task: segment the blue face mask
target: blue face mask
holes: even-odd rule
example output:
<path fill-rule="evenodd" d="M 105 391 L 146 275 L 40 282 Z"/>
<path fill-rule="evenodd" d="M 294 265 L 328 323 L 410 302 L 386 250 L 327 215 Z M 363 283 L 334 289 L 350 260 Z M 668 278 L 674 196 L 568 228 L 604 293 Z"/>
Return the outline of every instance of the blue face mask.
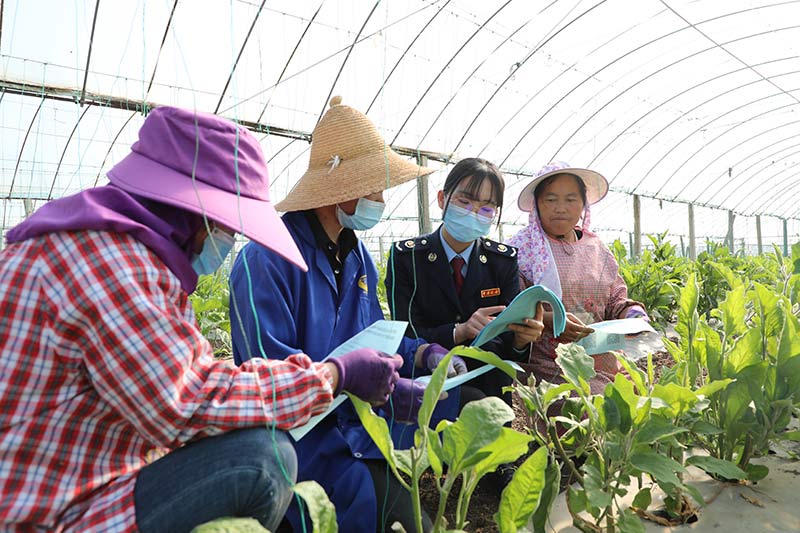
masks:
<path fill-rule="evenodd" d="M 235 240 L 233 236 L 215 227 L 206 239 L 203 245 L 201 252 L 194 257 L 192 261 L 192 266 L 198 275 L 206 275 L 214 273 L 222 264 L 233 247 Z"/>
<path fill-rule="evenodd" d="M 444 220 L 444 227 L 451 236 L 459 242 L 466 243 L 474 241 L 488 234 L 490 229 L 492 219 L 482 216 L 458 206 L 449 203 L 446 209 Z"/>
<path fill-rule="evenodd" d="M 350 215 L 346 213 L 337 205 L 336 212 L 337 218 L 342 226 L 354 230 L 366 230 L 375 226 L 381 219 L 385 207 L 385 203 L 372 201 L 365 198 L 360 198 L 357 203 L 354 214 Z"/>

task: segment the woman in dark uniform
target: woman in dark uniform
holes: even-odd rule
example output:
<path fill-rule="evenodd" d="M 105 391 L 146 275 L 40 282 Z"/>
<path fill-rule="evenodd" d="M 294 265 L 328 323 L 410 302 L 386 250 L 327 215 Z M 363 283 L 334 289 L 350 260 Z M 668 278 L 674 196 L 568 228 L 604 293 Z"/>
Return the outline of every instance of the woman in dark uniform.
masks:
<path fill-rule="evenodd" d="M 483 327 L 508 305 L 519 292 L 519 274 L 515 248 L 485 238 L 493 221 L 498 219 L 503 201 L 504 181 L 498 168 L 487 160 L 467 157 L 455 165 L 446 179 L 443 190 L 438 191 L 438 204 L 443 210 L 443 224 L 433 233 L 393 244 L 385 280 L 390 311 L 393 319 L 409 321 L 409 336 L 420 337 L 449 349 L 457 345 L 469 345 Z M 531 343 L 539 339 L 543 330 L 541 309 L 537 309 L 537 316 L 525 319 L 523 323 L 511 325 L 510 330 L 480 347 L 495 353 L 503 359 L 527 361 Z M 493 370 L 473 380 L 461 388 L 461 404 L 487 396 L 499 396 L 511 405 L 510 393 L 503 394 L 501 388 L 511 384 L 511 379 L 499 370 Z M 473 360 L 466 360 L 470 369 L 482 364 Z M 439 359 L 428 358 L 428 365 L 433 366 Z"/>

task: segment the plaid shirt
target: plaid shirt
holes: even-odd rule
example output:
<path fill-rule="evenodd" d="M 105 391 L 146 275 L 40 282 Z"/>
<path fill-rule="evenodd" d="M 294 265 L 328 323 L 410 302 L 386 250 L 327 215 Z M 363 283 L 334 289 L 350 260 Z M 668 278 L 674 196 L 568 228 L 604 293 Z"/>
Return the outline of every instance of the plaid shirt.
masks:
<path fill-rule="evenodd" d="M 238 428 L 272 424 L 283 430 L 302 424 L 331 404 L 331 372 L 301 353 L 282 360 L 251 359 L 238 368 L 230 361 L 214 360 L 211 347 L 198 329 L 188 297 L 178 280 L 154 254 L 129 235 L 87 231 L 53 233 L 11 245 L 0 253 L 0 477 L 0 531 L 135 531 L 134 492 L 137 472 L 151 460 L 192 440 Z"/>

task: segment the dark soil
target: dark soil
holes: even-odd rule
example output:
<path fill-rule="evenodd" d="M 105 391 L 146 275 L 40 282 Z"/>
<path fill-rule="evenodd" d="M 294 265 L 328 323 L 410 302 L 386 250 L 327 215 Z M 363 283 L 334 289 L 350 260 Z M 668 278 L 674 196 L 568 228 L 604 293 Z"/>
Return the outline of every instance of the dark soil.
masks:
<path fill-rule="evenodd" d="M 479 484 L 472 497 L 468 513 L 468 524 L 466 530 L 470 532 L 481 533 L 497 533 L 498 529 L 493 518 L 499 506 L 501 491 L 494 479 L 487 475 Z M 436 512 L 439 501 L 438 493 L 434 484 L 434 476 L 428 471 L 420 478 L 420 489 L 422 506 L 432 518 Z M 527 432 L 528 416 L 524 407 L 515 401 L 513 405 L 516 417 L 512 424 L 513 429 L 523 432 Z M 656 352 L 653 356 L 653 363 L 656 380 L 664 366 L 670 367 L 673 363 L 671 356 L 666 352 Z M 445 515 L 452 525 L 454 516 L 456 497 L 451 494 L 446 507 Z M 646 371 L 647 359 L 637 360 L 637 366 Z M 528 456 L 524 456 L 517 460 L 517 464 L 521 464 Z M 452 493 L 456 493 L 460 487 L 457 483 Z"/>

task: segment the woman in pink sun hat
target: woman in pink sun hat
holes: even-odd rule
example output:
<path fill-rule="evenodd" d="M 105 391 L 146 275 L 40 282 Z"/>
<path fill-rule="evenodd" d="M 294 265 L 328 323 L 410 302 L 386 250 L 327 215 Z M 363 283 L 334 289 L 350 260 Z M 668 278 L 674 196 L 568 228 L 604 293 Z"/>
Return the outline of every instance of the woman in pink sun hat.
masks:
<path fill-rule="evenodd" d="M 529 367 L 538 380 L 561 382 L 560 371 L 555 362 L 555 349 L 559 343 L 576 342 L 593 331 L 587 324 L 605 320 L 639 317 L 648 319 L 643 305 L 628 298 L 626 284 L 619 274 L 619 268 L 613 255 L 590 228 L 590 206 L 602 200 L 608 192 L 608 182 L 599 172 L 572 166 L 563 162 L 553 162 L 540 169 L 535 177 L 521 192 L 518 199 L 519 208 L 529 213 L 529 225 L 507 241 L 518 248 L 518 259 L 522 289 L 537 284 L 545 285 L 561 297 L 567 312 L 567 324 L 564 332 L 559 338 L 552 338 L 552 315 L 545 314 L 545 331 L 541 342 L 532 345 Z M 615 356 L 611 352 L 593 356 L 597 375 L 590 384 L 593 393 L 599 393 L 620 369 Z"/>
<path fill-rule="evenodd" d="M 288 505 L 297 469 L 295 452 L 282 430 L 301 425 L 327 408 L 343 386 L 345 372 L 370 376 L 371 388 L 344 388 L 370 401 L 386 401 L 397 380 L 399 363 L 367 349 L 343 355 L 337 363 L 315 363 L 303 353 L 280 360 L 255 358 L 240 366 L 214 358 L 211 347 L 198 328 L 188 296 L 195 289 L 198 275 L 215 271 L 230 251 L 236 231 L 242 233 L 304 270 L 307 266 L 269 201 L 267 171 L 260 146 L 253 136 L 230 121 L 208 114 L 161 106 L 149 114 L 130 153 L 109 172 L 110 184 L 49 202 L 7 234 L 8 246 L 0 252 L 0 405 L 0 528 L 4 531 L 188 531 L 202 523 L 224 516 L 252 516 L 267 527 L 276 528 Z"/>

